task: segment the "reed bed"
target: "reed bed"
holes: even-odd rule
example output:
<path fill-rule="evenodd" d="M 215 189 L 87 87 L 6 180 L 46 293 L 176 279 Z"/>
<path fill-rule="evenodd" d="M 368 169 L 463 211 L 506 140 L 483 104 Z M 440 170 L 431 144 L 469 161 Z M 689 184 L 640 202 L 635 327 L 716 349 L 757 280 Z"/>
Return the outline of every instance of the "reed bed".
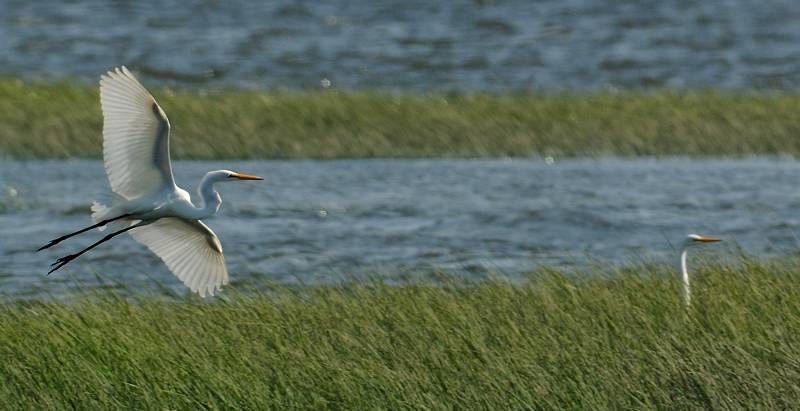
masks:
<path fill-rule="evenodd" d="M 292 93 L 226 90 L 206 91 L 177 91 L 155 88 L 154 94 L 169 116 L 173 127 L 173 156 L 185 159 L 316 159 L 361 158 L 553 156 L 728 155 L 800 155 L 800 95 L 764 95 L 707 91 L 561 95 L 411 94 L 327 91 Z M 0 156 L 19 158 L 100 158 L 102 117 L 96 88 L 69 82 L 40 84 L 7 79 L 0 82 Z"/>
<path fill-rule="evenodd" d="M 454 279 L 435 282 L 387 285 L 378 281 L 329 287 L 271 288 L 248 292 L 229 286 L 220 298 L 204 301 L 196 297 L 165 298 L 154 296 L 125 297 L 106 291 L 80 294 L 66 300 L 6 302 L 0 306 L 0 401 L 6 408 L 87 409 L 675 409 L 786 409 L 800 404 L 800 277 L 795 264 L 742 261 L 733 265 L 705 264 L 695 271 L 693 306 L 683 307 L 679 282 L 671 268 L 656 265 L 576 274 L 544 270 L 528 275 L 524 281 L 491 280 L 472 284 Z"/>

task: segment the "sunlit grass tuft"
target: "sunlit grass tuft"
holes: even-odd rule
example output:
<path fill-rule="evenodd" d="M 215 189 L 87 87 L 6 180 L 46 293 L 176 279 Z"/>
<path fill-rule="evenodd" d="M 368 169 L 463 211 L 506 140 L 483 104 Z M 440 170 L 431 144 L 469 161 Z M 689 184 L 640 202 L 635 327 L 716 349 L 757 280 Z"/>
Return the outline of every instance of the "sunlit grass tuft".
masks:
<path fill-rule="evenodd" d="M 800 96 L 712 92 L 671 92 L 563 95 L 493 95 L 477 94 L 455 95 L 395 95 L 377 92 L 339 92 L 269 93 L 250 91 L 177 92 L 155 88 L 153 92 L 168 114 L 173 126 L 173 154 L 179 158 L 206 159 L 229 158 L 310 158 L 523 156 L 666 155 L 735 155 L 768 154 L 800 155 Z M 0 80 L 0 155 L 22 158 L 100 157 L 101 121 L 97 88 L 65 82 L 54 84 L 28 84 L 13 80 Z"/>
<path fill-rule="evenodd" d="M 180 300 L 145 297 L 126 299 L 102 292 L 59 302 L 19 302 L 0 305 L 0 376 L 0 401 L 8 408 L 67 408 L 90 409 L 128 408 L 343 409 L 581 409 L 792 408 L 800 399 L 800 277 L 793 264 L 744 261 L 732 266 L 715 265 L 695 268 L 694 303 L 688 310 L 681 304 L 680 285 L 671 268 L 655 266 L 574 276 L 546 270 L 534 274 L 521 284 L 496 281 L 468 285 L 451 279 L 443 283 L 391 286 L 375 283 L 334 287 L 275 288 L 257 295 L 226 288 L 223 298 L 206 302 L 194 297 Z"/>

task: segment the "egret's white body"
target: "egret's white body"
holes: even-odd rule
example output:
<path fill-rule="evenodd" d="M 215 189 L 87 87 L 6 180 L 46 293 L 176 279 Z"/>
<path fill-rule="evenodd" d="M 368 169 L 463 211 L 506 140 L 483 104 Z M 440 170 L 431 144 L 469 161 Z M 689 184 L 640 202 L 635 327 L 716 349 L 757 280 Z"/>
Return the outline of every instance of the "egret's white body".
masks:
<path fill-rule="evenodd" d="M 196 190 L 201 202 L 197 206 L 192 202 L 190 194 L 175 184 L 172 172 L 169 150 L 169 137 L 170 125 L 166 115 L 152 96 L 124 66 L 101 76 L 100 97 L 104 120 L 103 131 L 103 150 L 104 164 L 111 190 L 92 204 L 92 217 L 94 225 L 54 240 L 40 249 L 48 248 L 68 238 L 94 228 L 109 228 L 112 233 L 80 252 L 61 258 L 54 263 L 52 272 L 103 242 L 125 231 L 161 258 L 172 272 L 188 287 L 202 296 L 212 295 L 229 281 L 221 245 L 215 233 L 200 220 L 215 216 L 221 204 L 221 197 L 214 187 L 216 183 L 235 180 L 261 180 L 260 177 L 224 170 L 213 171 L 206 174 Z"/>
<path fill-rule="evenodd" d="M 721 241 L 721 239 L 714 237 L 704 236 L 696 234 L 689 234 L 684 242 L 680 257 L 681 279 L 682 279 L 684 304 L 688 307 L 691 303 L 691 296 L 690 279 L 687 266 L 688 251 L 692 248 L 704 244 L 713 243 Z"/>

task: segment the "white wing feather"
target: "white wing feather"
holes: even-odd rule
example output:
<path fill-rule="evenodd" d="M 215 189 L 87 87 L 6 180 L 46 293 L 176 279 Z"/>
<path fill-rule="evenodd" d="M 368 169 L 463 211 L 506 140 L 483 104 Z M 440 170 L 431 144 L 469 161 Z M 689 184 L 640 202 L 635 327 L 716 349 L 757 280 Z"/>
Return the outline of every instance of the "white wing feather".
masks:
<path fill-rule="evenodd" d="M 155 192 L 169 185 L 174 185 L 169 154 L 169 121 L 152 96 L 124 66 L 101 76 L 100 84 L 100 97 L 104 120 L 103 129 L 103 152 L 105 168 L 112 190 L 128 199 L 132 199 Z"/>
<path fill-rule="evenodd" d="M 228 276 L 220 242 L 212 230 L 199 220 L 186 220 L 178 218 L 170 217 L 160 219 L 150 224 L 128 231 L 133 238 L 144 245 L 161 258 L 171 271 L 189 288 L 203 297 L 207 294 L 213 296 L 215 292 L 228 283 Z"/>

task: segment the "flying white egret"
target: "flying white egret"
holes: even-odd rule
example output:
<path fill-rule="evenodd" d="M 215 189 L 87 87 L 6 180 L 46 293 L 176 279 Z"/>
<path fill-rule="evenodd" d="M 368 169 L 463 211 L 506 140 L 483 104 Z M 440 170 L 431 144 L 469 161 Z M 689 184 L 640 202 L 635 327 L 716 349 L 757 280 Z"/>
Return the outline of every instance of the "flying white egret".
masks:
<path fill-rule="evenodd" d="M 720 238 L 705 236 L 697 234 L 689 234 L 684 242 L 680 258 L 681 271 L 682 275 L 683 291 L 684 302 L 687 307 L 691 304 L 691 299 L 690 280 L 687 265 L 687 256 L 689 249 L 705 244 L 723 241 Z"/>
<path fill-rule="evenodd" d="M 218 182 L 241 180 L 262 180 L 261 177 L 225 170 L 211 171 L 204 176 L 196 190 L 202 202 L 197 207 L 193 204 L 189 193 L 174 184 L 169 151 L 169 137 L 170 125 L 166 115 L 149 92 L 144 88 L 124 65 L 106 73 L 100 79 L 100 99 L 104 119 L 103 130 L 103 158 L 111 192 L 94 201 L 91 208 L 93 225 L 55 239 L 38 250 L 49 248 L 66 239 L 96 228 L 108 228 L 111 233 L 79 252 L 60 258 L 52 265 L 48 275 L 88 251 L 120 234 L 126 232 L 161 258 L 170 270 L 187 286 L 201 296 L 212 295 L 229 281 L 220 241 L 213 231 L 200 220 L 215 216 L 221 204 L 221 198 L 214 186 Z"/>

